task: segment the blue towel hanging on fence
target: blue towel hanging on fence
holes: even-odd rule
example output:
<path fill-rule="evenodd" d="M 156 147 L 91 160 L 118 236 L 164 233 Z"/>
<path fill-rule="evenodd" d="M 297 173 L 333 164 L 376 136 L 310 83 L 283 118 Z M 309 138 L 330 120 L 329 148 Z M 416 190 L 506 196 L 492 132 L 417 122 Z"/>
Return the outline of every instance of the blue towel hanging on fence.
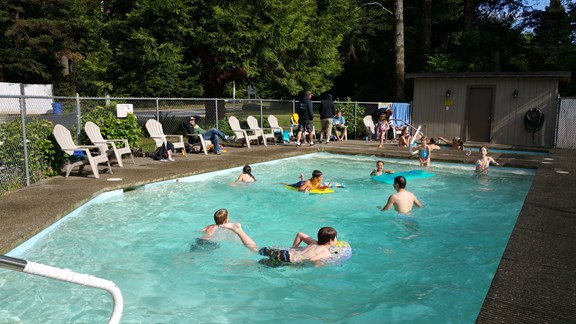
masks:
<path fill-rule="evenodd" d="M 405 126 L 403 122 L 398 122 L 398 120 L 402 120 L 408 123 L 411 123 L 410 114 L 410 104 L 408 103 L 393 103 L 392 105 L 393 113 L 392 118 L 397 121 L 394 122 L 394 126 L 399 127 Z"/>

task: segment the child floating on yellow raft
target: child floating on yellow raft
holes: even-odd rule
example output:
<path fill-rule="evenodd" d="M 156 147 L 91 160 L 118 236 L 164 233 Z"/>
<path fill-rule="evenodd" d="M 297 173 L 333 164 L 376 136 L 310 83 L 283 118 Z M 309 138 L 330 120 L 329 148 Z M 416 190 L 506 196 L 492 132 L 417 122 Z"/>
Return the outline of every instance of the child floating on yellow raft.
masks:
<path fill-rule="evenodd" d="M 300 181 L 294 184 L 289 185 L 285 185 L 285 187 L 293 190 L 297 190 L 301 192 L 320 193 L 332 193 L 331 187 L 343 187 L 343 185 L 338 183 L 330 183 L 332 182 L 324 183 L 322 182 L 323 178 L 322 172 L 318 170 L 314 170 L 310 179 L 305 180 L 303 174 L 300 175 Z"/>

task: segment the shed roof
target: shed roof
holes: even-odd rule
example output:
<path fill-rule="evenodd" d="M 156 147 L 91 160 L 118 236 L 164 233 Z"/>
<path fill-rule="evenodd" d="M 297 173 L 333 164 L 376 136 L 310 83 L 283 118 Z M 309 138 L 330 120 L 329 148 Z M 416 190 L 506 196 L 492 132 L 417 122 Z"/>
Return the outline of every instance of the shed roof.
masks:
<path fill-rule="evenodd" d="M 571 72 L 567 71 L 550 71 L 546 72 L 456 72 L 434 73 L 410 73 L 406 74 L 406 78 L 412 79 L 431 78 L 525 78 L 548 77 L 557 77 L 560 84 L 566 84 L 570 81 Z"/>

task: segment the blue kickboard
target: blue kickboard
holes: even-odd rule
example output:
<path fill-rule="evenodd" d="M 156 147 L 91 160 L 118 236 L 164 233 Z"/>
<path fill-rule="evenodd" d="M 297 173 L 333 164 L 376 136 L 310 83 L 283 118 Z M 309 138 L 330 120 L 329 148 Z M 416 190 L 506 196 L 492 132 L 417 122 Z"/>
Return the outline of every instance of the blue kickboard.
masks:
<path fill-rule="evenodd" d="M 372 176 L 372 180 L 378 181 L 389 184 L 393 184 L 394 178 L 398 176 L 404 176 L 406 180 L 417 179 L 429 178 L 435 175 L 422 170 L 411 170 L 411 171 L 388 174 L 385 174 L 377 176 Z"/>

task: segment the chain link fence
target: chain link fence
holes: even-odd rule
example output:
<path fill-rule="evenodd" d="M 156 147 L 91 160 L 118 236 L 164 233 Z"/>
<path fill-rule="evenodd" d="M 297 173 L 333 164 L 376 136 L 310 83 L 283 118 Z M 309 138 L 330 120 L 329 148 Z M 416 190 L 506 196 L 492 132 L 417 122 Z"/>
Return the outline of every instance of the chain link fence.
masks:
<path fill-rule="evenodd" d="M 199 124 L 206 129 L 215 127 L 232 136 L 227 120 L 227 116 L 234 116 L 241 120 L 241 128 L 248 128 L 246 118 L 251 115 L 257 119 L 261 127 L 269 127 L 267 117 L 274 114 L 284 130 L 290 130 L 292 116 L 296 108 L 297 100 L 233 99 L 163 98 L 66 97 L 30 95 L 0 95 L 0 196 L 6 193 L 31 184 L 51 175 L 61 174 L 60 167 L 67 162 L 51 133 L 55 124 L 61 124 L 70 130 L 78 145 L 90 145 L 82 134 L 83 123 L 87 121 L 86 116 L 94 117 L 102 108 L 122 104 L 131 104 L 139 126 L 144 137 L 140 147 L 132 148 L 142 154 L 155 149 L 150 140 L 147 146 L 145 140 L 149 135 L 144 127 L 148 119 L 155 119 L 160 121 L 166 134 L 183 134 L 182 123 L 188 120 L 189 116 L 200 117 Z M 378 109 L 378 102 L 335 102 L 337 109 L 342 109 L 348 125 L 349 138 L 365 137 L 363 118 Z M 320 101 L 312 101 L 316 115 L 320 105 Z M 315 117 L 316 129 L 320 129 L 320 119 Z M 55 158 L 56 153 L 63 155 L 61 159 Z"/>
<path fill-rule="evenodd" d="M 572 149 L 576 149 L 576 127 L 573 126 L 576 125 L 576 98 L 559 98 L 558 123 L 556 131 L 556 147 L 559 148 Z"/>

